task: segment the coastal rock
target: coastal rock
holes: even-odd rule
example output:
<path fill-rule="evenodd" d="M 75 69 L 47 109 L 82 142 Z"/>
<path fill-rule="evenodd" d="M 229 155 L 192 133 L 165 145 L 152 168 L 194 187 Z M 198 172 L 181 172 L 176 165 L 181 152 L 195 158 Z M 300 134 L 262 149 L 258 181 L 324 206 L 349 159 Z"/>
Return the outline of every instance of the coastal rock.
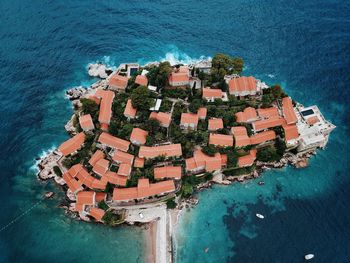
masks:
<path fill-rule="evenodd" d="M 76 201 L 76 197 L 74 193 L 68 188 L 67 193 L 66 191 L 66 195 L 70 201 Z"/>
<path fill-rule="evenodd" d="M 44 195 L 45 198 L 48 199 L 53 197 L 54 196 L 54 192 L 46 192 Z"/>
<path fill-rule="evenodd" d="M 77 86 L 79 87 L 74 87 L 66 91 L 66 96 L 67 96 L 69 100 L 76 100 L 80 98 L 84 93 L 85 95 L 86 89 L 86 88 L 82 86 Z"/>
<path fill-rule="evenodd" d="M 67 123 L 65 126 L 65 129 L 69 134 L 74 135 L 76 134 L 76 130 L 73 124 L 75 117 L 74 113 L 71 118 Z"/>
<path fill-rule="evenodd" d="M 38 165 L 40 171 L 38 175 L 40 179 L 45 180 L 55 177 L 55 174 L 53 170 L 53 167 L 58 165 L 57 164 L 58 160 L 60 159 L 62 155 L 56 151 L 53 151 L 41 159 L 41 160 Z"/>
<path fill-rule="evenodd" d="M 54 175 L 54 179 L 57 184 L 61 185 L 65 185 L 66 183 L 63 178 L 56 175 L 55 177 Z"/>
<path fill-rule="evenodd" d="M 88 72 L 89 76 L 102 78 L 103 79 L 107 78 L 109 74 L 111 74 L 113 71 L 105 66 L 104 64 L 100 63 L 97 63 L 93 64 L 89 64 L 88 67 Z"/>

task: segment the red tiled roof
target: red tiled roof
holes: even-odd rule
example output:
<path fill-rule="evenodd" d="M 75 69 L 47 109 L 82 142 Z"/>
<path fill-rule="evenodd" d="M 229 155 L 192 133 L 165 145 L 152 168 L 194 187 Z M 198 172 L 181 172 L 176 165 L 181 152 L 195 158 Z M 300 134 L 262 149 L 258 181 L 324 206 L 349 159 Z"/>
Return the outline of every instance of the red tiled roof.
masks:
<path fill-rule="evenodd" d="M 132 102 L 131 99 L 128 99 L 124 112 L 124 115 L 128 118 L 134 118 L 136 116 L 137 110 L 132 106 Z"/>
<path fill-rule="evenodd" d="M 85 134 L 82 132 L 81 132 L 61 144 L 58 149 L 62 154 L 66 156 L 76 151 L 81 147 L 84 142 L 85 138 Z"/>
<path fill-rule="evenodd" d="M 95 192 L 93 191 L 81 191 L 77 193 L 76 198 L 76 202 L 77 204 L 88 205 L 94 205 L 95 203 Z"/>
<path fill-rule="evenodd" d="M 282 105 L 283 115 L 285 119 L 287 124 L 293 124 L 297 122 L 297 117 L 294 110 L 292 101 L 290 97 L 286 97 L 282 99 Z"/>
<path fill-rule="evenodd" d="M 137 168 L 143 168 L 144 166 L 144 162 L 145 162 L 144 158 L 142 158 L 136 157 L 134 163 L 134 167 Z"/>
<path fill-rule="evenodd" d="M 135 83 L 143 86 L 147 86 L 148 82 L 148 80 L 146 76 L 142 75 L 137 75 L 135 81 Z"/>
<path fill-rule="evenodd" d="M 274 131 L 272 130 L 267 130 L 269 131 L 264 131 L 251 136 L 250 139 L 252 145 L 257 144 L 259 144 L 267 141 L 274 140 L 276 137 L 276 135 Z"/>
<path fill-rule="evenodd" d="M 98 221 L 102 221 L 102 219 L 105 213 L 106 212 L 102 209 L 94 207 L 93 206 L 90 210 L 89 214 L 91 214 L 89 215 L 93 217 Z"/>
<path fill-rule="evenodd" d="M 196 126 L 198 125 L 198 115 L 193 113 L 182 113 L 181 115 L 181 119 L 180 123 L 181 125 L 192 124 Z"/>
<path fill-rule="evenodd" d="M 241 76 L 243 77 L 235 78 L 231 79 L 229 82 L 229 90 L 230 94 L 244 92 L 257 91 L 256 80 L 255 78 L 251 76 L 249 77 Z"/>
<path fill-rule="evenodd" d="M 149 118 L 152 119 L 158 120 L 160 122 L 161 126 L 168 127 L 170 125 L 171 119 L 171 114 L 160 112 L 152 112 Z"/>
<path fill-rule="evenodd" d="M 188 74 L 184 73 L 176 73 L 174 72 L 170 74 L 169 79 L 169 84 L 171 85 L 175 82 L 189 82 L 189 78 Z"/>
<path fill-rule="evenodd" d="M 238 112 L 235 114 L 237 123 L 238 122 L 248 122 L 256 120 L 257 118 L 258 117 L 255 109 L 251 107 L 248 107 L 244 109 L 243 112 Z"/>
<path fill-rule="evenodd" d="M 95 198 L 96 202 L 100 202 L 105 200 L 107 196 L 107 194 L 103 192 L 96 192 L 96 194 Z"/>
<path fill-rule="evenodd" d="M 279 117 L 276 117 L 272 118 L 261 120 L 256 121 L 252 123 L 252 125 L 255 131 L 265 130 L 266 129 L 275 127 L 284 125 L 286 122 L 284 118 Z"/>
<path fill-rule="evenodd" d="M 168 145 L 155 146 L 151 147 L 145 146 L 141 146 L 139 152 L 139 157 L 144 158 L 154 158 L 160 156 L 172 157 L 175 156 L 181 156 L 182 154 L 181 144 L 170 144 Z"/>
<path fill-rule="evenodd" d="M 318 117 L 317 116 L 313 116 L 307 119 L 307 123 L 310 125 L 314 125 L 314 124 L 319 122 L 320 121 Z"/>
<path fill-rule="evenodd" d="M 109 183 L 121 186 L 126 186 L 127 182 L 127 177 L 123 176 L 111 171 L 107 171 L 104 175 L 104 176 Z"/>
<path fill-rule="evenodd" d="M 221 99 L 222 97 L 222 91 L 223 90 L 219 89 L 203 88 L 202 93 L 202 97 L 205 98 L 217 98 Z"/>
<path fill-rule="evenodd" d="M 250 139 L 248 136 L 247 132 L 246 127 L 242 126 L 231 127 L 231 131 L 234 137 L 235 142 L 235 146 L 238 147 L 242 147 L 252 144 L 250 143 Z"/>
<path fill-rule="evenodd" d="M 271 107 L 267 108 L 263 108 L 257 109 L 258 115 L 263 118 L 279 117 L 277 116 L 279 116 L 278 109 L 275 107 Z"/>
<path fill-rule="evenodd" d="M 220 146 L 225 146 L 223 147 L 229 146 L 233 146 L 233 136 L 231 135 L 215 134 L 211 133 L 209 137 L 209 144 Z"/>
<path fill-rule="evenodd" d="M 101 176 L 108 170 L 109 166 L 109 161 L 105 159 L 101 159 L 97 161 L 93 167 L 93 171 L 97 174 Z"/>
<path fill-rule="evenodd" d="M 70 190 L 74 193 L 78 192 L 78 191 L 83 189 L 81 183 L 74 178 L 73 178 L 68 171 L 63 174 L 63 178 L 67 185 Z"/>
<path fill-rule="evenodd" d="M 238 167 L 245 167 L 253 165 L 256 158 L 256 150 L 254 149 L 255 150 L 250 150 L 250 153 L 248 155 L 242 156 L 238 158 Z"/>
<path fill-rule="evenodd" d="M 146 143 L 146 140 L 148 135 L 148 131 L 143 130 L 139 128 L 133 128 L 132 132 L 130 136 L 130 141 L 133 143 L 139 144 L 141 145 Z"/>
<path fill-rule="evenodd" d="M 291 140 L 296 139 L 299 137 L 299 134 L 297 126 L 294 124 L 290 125 L 284 125 L 282 126 L 284 130 L 285 136 L 285 140 L 287 141 Z"/>
<path fill-rule="evenodd" d="M 205 119 L 207 115 L 207 108 L 203 107 L 201 107 L 200 109 L 199 107 L 197 114 L 200 120 L 201 119 Z"/>
<path fill-rule="evenodd" d="M 128 78 L 125 76 L 117 75 L 119 74 L 115 74 L 109 79 L 109 83 L 108 85 L 114 88 L 119 89 L 125 90 L 125 89 L 127 86 L 128 82 Z"/>
<path fill-rule="evenodd" d="M 154 178 L 157 179 L 172 178 L 176 179 L 180 179 L 182 175 L 182 170 L 181 166 L 165 166 L 163 167 L 158 167 L 154 168 Z"/>
<path fill-rule="evenodd" d="M 200 150 L 195 150 L 194 153 L 193 157 L 185 160 L 186 166 L 186 170 L 188 171 L 199 170 L 203 169 L 209 172 L 213 172 L 212 171 L 221 169 L 222 164 L 224 160 L 221 158 L 225 158 L 220 155 L 220 153 L 217 153 L 213 156 L 209 156 L 205 154 Z"/>
<path fill-rule="evenodd" d="M 105 158 L 105 154 L 101 151 L 100 150 L 96 150 L 96 151 L 91 157 L 89 161 L 89 164 L 93 166 L 95 165 L 95 163 L 101 159 Z"/>
<path fill-rule="evenodd" d="M 131 143 L 127 141 L 113 136 L 105 132 L 103 132 L 99 137 L 98 141 L 101 143 L 106 145 L 112 148 L 117 148 L 115 149 L 121 150 L 127 152 L 130 144 Z"/>
<path fill-rule="evenodd" d="M 117 174 L 119 175 L 128 177 L 130 175 L 131 171 L 131 165 L 126 163 L 121 163 L 118 170 Z"/>
<path fill-rule="evenodd" d="M 85 114 L 87 115 L 80 116 L 79 121 L 81 128 L 85 131 L 89 130 L 93 130 L 94 129 L 94 125 L 90 114 Z"/>
<path fill-rule="evenodd" d="M 113 157 L 112 156 L 113 161 L 118 162 L 116 163 L 121 163 L 132 164 L 134 159 L 134 156 L 128 153 L 121 151 L 117 150 L 119 151 L 114 152 Z"/>
<path fill-rule="evenodd" d="M 109 125 L 112 114 L 112 106 L 115 95 L 113 91 L 101 90 L 102 94 L 102 97 L 100 105 L 99 115 L 98 119 L 101 124 L 105 124 Z"/>
<path fill-rule="evenodd" d="M 209 118 L 208 125 L 208 130 L 211 131 L 215 131 L 223 128 L 223 120 L 220 118 L 211 118 L 210 120 Z"/>
<path fill-rule="evenodd" d="M 173 180 L 168 180 L 160 182 L 154 183 L 149 183 L 148 179 L 139 179 L 137 187 L 127 188 L 115 188 L 113 192 L 113 200 L 116 201 L 126 201 L 134 199 L 140 199 L 148 197 L 167 193 L 176 191 L 175 190 L 175 186 Z"/>

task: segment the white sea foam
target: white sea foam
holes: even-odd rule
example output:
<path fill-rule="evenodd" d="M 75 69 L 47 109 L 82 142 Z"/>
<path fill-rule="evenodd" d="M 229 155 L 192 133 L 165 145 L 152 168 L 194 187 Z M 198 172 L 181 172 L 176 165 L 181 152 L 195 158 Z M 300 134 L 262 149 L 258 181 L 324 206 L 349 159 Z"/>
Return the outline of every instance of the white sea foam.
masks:
<path fill-rule="evenodd" d="M 55 145 L 51 146 L 49 149 L 45 150 L 42 150 L 40 154 L 38 156 L 38 160 L 35 160 L 34 164 L 29 168 L 32 171 L 37 172 L 35 173 L 39 172 L 38 165 L 42 159 L 43 159 L 52 152 L 56 149 L 57 149 L 57 146 L 53 146 Z"/>
<path fill-rule="evenodd" d="M 267 76 L 272 79 L 276 77 L 275 76 L 274 74 L 268 74 Z"/>

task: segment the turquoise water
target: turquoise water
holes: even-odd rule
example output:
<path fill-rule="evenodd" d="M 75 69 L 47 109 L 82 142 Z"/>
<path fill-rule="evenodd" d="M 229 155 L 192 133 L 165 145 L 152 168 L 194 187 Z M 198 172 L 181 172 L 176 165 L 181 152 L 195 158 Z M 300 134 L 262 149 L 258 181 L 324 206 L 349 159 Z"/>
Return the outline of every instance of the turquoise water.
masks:
<path fill-rule="evenodd" d="M 37 180 L 33 166 L 36 157 L 68 138 L 63 128 L 72 113 L 70 102 L 64 98 L 64 90 L 72 86 L 87 85 L 94 81 L 87 76 L 86 67 L 89 62 L 102 61 L 114 67 L 121 62 L 143 62 L 165 59 L 184 62 L 221 52 L 242 56 L 246 62 L 245 71 L 271 83 L 281 83 L 294 98 L 304 104 L 317 104 L 326 117 L 339 126 L 332 135 L 327 149 L 312 159 L 310 167 L 302 170 L 286 169 L 282 171 L 269 171 L 262 176 L 266 186 L 257 186 L 256 181 L 224 187 L 217 187 L 200 193 L 200 204 L 190 212 L 184 214 L 177 237 L 176 262 L 301 262 L 304 254 L 308 252 L 316 254 L 315 262 L 348 262 L 350 257 L 350 212 L 350 180 L 348 174 L 349 146 L 346 141 L 349 136 L 349 101 L 350 1 L 204 1 L 200 4 L 192 0 L 167 2 L 157 1 L 107 1 L 103 2 L 17 1 L 3 0 L 0 4 L 1 23 L 0 30 L 0 101 L 1 105 L 0 138 L 0 194 L 2 201 L 0 228 L 15 219 L 14 223 L 0 231 L 0 262 L 142 262 L 144 258 L 144 234 L 141 229 L 127 227 L 112 229 L 102 226 L 82 223 L 69 219 L 58 206 L 61 192 L 53 183 L 42 183 Z M 43 192 L 54 189 L 57 193 L 54 200 L 40 202 Z M 266 215 L 266 219 L 260 222 L 254 216 L 257 211 Z M 203 252 L 209 246 L 208 253 Z"/>

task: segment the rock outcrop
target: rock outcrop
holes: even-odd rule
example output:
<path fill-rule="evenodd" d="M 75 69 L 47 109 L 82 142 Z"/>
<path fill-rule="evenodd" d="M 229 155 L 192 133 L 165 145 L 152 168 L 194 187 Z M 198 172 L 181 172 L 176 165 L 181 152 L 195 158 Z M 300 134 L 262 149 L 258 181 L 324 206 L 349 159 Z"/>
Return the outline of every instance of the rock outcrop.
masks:
<path fill-rule="evenodd" d="M 100 63 L 97 63 L 93 64 L 89 64 L 88 67 L 88 72 L 89 76 L 102 78 L 103 79 L 107 78 L 113 71 L 105 66 L 104 64 Z"/>
<path fill-rule="evenodd" d="M 84 95 L 87 90 L 86 88 L 82 86 L 77 86 L 79 87 L 74 87 L 66 91 L 66 96 L 67 96 L 69 100 L 76 100 L 80 98 L 80 97 Z"/>
<path fill-rule="evenodd" d="M 41 159 L 38 164 L 40 171 L 38 175 L 40 179 L 45 180 L 52 178 L 54 178 L 56 175 L 53 169 L 57 164 L 58 160 L 60 159 L 62 155 L 56 151 L 53 151 Z"/>

